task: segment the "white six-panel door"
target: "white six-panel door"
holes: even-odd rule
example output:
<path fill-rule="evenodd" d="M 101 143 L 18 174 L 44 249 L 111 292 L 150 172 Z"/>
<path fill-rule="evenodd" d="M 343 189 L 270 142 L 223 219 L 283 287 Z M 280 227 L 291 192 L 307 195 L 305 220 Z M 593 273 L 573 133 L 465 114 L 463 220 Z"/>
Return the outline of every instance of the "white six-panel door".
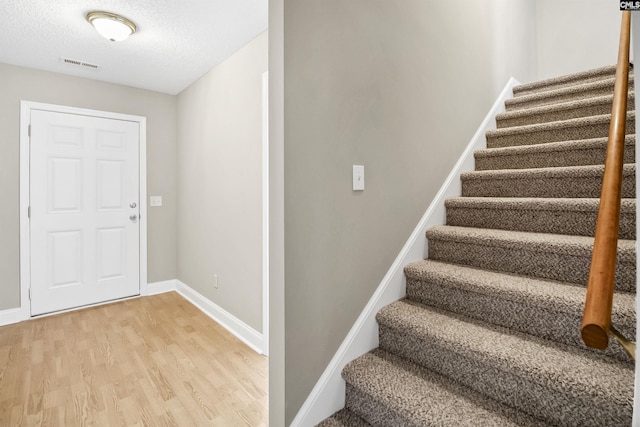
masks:
<path fill-rule="evenodd" d="M 130 121 L 31 109 L 30 166 L 30 231 L 31 315 L 37 315 L 140 294 L 139 269 L 140 234 L 139 229 L 139 123 Z"/>

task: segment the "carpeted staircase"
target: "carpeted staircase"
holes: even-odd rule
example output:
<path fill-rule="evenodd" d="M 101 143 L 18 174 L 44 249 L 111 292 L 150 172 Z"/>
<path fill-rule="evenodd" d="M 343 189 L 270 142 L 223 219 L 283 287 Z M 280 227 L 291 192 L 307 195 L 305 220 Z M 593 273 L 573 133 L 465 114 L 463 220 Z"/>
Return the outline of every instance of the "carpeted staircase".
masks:
<path fill-rule="evenodd" d="M 630 358 L 613 339 L 605 353 L 585 348 L 579 335 L 596 220 L 610 117 L 615 70 L 614 66 L 514 87 L 514 97 L 505 103 L 507 111 L 497 116 L 497 129 L 487 132 L 487 149 L 475 152 L 476 171 L 462 174 L 462 197 L 446 200 L 447 224 L 427 230 L 429 259 L 405 266 L 407 297 L 378 311 L 380 347 L 347 364 L 342 374 L 346 382 L 346 407 L 321 423 L 321 427 L 342 426 L 630 426 L 632 418 L 634 367 Z M 613 323 L 626 337 L 635 338 L 636 236 L 635 197 L 635 138 L 633 77 L 631 73 L 622 206 Z"/>

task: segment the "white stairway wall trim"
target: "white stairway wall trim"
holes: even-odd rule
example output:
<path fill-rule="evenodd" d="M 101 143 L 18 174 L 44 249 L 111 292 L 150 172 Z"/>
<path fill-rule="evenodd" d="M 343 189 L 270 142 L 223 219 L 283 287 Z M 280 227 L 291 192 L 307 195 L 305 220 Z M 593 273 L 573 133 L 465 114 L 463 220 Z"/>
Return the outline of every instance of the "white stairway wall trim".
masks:
<path fill-rule="evenodd" d="M 181 281 L 177 281 L 177 292 L 211 318 L 259 354 L 263 354 L 263 339 L 261 334 L 236 317 L 197 292 Z"/>
<path fill-rule="evenodd" d="M 345 406 L 345 383 L 341 376 L 341 371 L 347 363 L 378 346 L 378 326 L 374 316 L 381 308 L 404 297 L 406 292 L 404 269 L 405 264 L 426 258 L 428 249 L 425 233 L 428 228 L 445 223 L 446 217 L 444 202 L 447 198 L 459 196 L 461 192 L 460 173 L 474 170 L 475 164 L 474 151 L 486 148 L 486 131 L 495 129 L 495 116 L 504 111 L 504 101 L 512 96 L 512 88 L 520 83 L 511 77 L 445 181 L 383 279 L 314 387 L 291 424 L 292 427 L 312 427 Z"/>

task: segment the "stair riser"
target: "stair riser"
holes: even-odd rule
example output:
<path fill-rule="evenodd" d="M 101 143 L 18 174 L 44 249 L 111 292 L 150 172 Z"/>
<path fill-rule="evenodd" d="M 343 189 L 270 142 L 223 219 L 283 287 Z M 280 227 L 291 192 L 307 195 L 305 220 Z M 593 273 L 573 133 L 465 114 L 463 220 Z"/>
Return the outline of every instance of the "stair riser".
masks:
<path fill-rule="evenodd" d="M 535 107 L 579 100 L 600 96 L 613 95 L 613 84 L 608 85 L 602 85 L 592 88 L 585 88 L 585 90 L 556 94 L 550 93 L 540 93 L 540 96 L 525 100 L 520 96 L 505 101 L 505 111 L 515 111 Z M 629 93 L 633 93 L 634 83 L 630 78 L 629 85 Z"/>
<path fill-rule="evenodd" d="M 411 425 L 410 421 L 401 416 L 402 414 L 397 413 L 386 406 L 379 404 L 375 397 L 363 392 L 356 387 L 347 382 L 346 385 L 346 399 L 345 406 L 357 415 L 361 417 L 372 425 L 407 426 Z"/>
<path fill-rule="evenodd" d="M 475 161 L 476 170 L 493 170 L 516 169 L 575 166 L 604 164 L 606 157 L 606 145 L 604 144 L 598 147 L 582 148 L 583 149 L 542 152 L 516 153 L 512 155 L 480 156 L 476 156 Z M 625 145 L 624 160 L 625 163 L 635 163 L 635 143 Z"/>
<path fill-rule="evenodd" d="M 569 141 L 594 138 L 607 137 L 609 134 L 610 119 L 599 123 L 587 125 L 578 125 L 554 129 L 544 129 L 537 131 L 517 134 L 495 135 L 487 133 L 487 148 L 495 148 L 542 144 L 552 142 Z M 635 134 L 635 116 L 632 114 L 627 114 L 626 134 Z"/>
<path fill-rule="evenodd" d="M 429 259 L 491 270 L 500 271 L 533 277 L 562 281 L 586 286 L 588 280 L 591 252 L 580 255 L 568 255 L 538 250 L 523 250 L 500 245 L 491 246 L 480 243 L 456 242 L 429 238 L 428 245 Z M 616 290 L 620 291 L 635 292 L 636 275 L 634 263 L 621 261 L 619 256 L 616 274 Z"/>
<path fill-rule="evenodd" d="M 585 84 L 607 79 L 615 78 L 615 68 L 611 68 L 588 75 L 580 75 L 559 81 L 552 81 L 545 84 L 530 86 L 532 85 L 522 85 L 514 87 L 513 90 L 514 97 L 524 96 L 532 94 L 574 86 L 578 84 Z M 630 69 L 629 76 L 633 76 L 633 69 Z"/>
<path fill-rule="evenodd" d="M 588 212 L 560 210 L 556 211 L 546 210 L 515 210 L 483 208 L 447 207 L 446 211 L 447 225 L 494 229 L 573 235 L 594 236 L 595 226 L 597 218 L 597 210 Z M 635 239 L 635 213 L 621 214 L 619 238 L 624 239 Z"/>
<path fill-rule="evenodd" d="M 527 300 L 515 301 L 502 298 L 498 295 L 488 295 L 480 292 L 476 292 L 436 280 L 422 280 L 407 278 L 407 298 L 414 301 L 515 330 L 565 344 L 587 349 L 583 343 L 579 333 L 582 319 L 582 311 L 578 309 L 572 313 L 553 311 L 542 307 L 529 304 Z M 620 360 L 630 361 L 629 357 L 622 348 L 616 342 L 611 344 L 605 353 Z M 614 319 L 613 323 L 622 331 L 630 336 L 635 336 L 635 324 L 628 325 L 621 323 L 621 319 Z M 594 352 L 601 353 L 601 351 L 589 349 Z"/>
<path fill-rule="evenodd" d="M 600 198 L 602 176 L 571 177 L 512 178 L 508 179 L 489 178 L 483 179 L 462 179 L 462 196 L 469 197 L 525 197 L 574 198 Z M 635 173 L 623 176 L 622 198 L 635 198 Z"/>
<path fill-rule="evenodd" d="M 534 373 L 520 372 L 514 369 L 508 372 L 495 368 L 490 360 L 469 358 L 443 346 L 437 341 L 414 336 L 408 331 L 399 331 L 380 324 L 380 348 L 393 353 L 445 376 L 484 395 L 536 417 L 540 416 L 539 408 L 545 408 L 547 421 L 557 425 L 569 426 L 600 427 L 603 419 L 612 420 L 613 425 L 630 425 L 631 402 L 603 402 L 589 396 L 586 391 L 582 391 L 584 400 L 565 394 L 560 390 L 553 388 L 554 381 L 540 377 Z"/>

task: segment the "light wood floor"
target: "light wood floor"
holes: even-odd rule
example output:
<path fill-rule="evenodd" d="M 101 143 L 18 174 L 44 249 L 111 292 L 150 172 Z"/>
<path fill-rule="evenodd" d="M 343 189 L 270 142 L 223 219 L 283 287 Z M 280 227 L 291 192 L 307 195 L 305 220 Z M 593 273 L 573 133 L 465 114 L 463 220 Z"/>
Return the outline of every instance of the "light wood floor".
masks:
<path fill-rule="evenodd" d="M 0 327 L 0 426 L 81 426 L 267 426 L 267 359 L 250 349 L 176 293 L 170 293 L 134 299 Z"/>

